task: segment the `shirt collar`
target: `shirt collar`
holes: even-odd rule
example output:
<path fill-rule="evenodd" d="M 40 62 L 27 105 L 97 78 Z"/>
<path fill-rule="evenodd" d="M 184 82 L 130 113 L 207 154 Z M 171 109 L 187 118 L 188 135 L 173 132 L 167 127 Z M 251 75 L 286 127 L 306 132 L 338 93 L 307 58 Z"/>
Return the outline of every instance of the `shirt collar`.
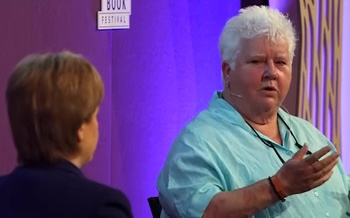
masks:
<path fill-rule="evenodd" d="M 222 92 L 218 91 L 216 91 L 213 95 L 211 100 L 209 104 L 208 110 L 220 119 L 224 120 L 234 125 L 237 125 L 254 135 L 256 135 L 246 123 L 244 119 L 238 111 L 233 107 L 227 101 L 222 98 Z M 287 139 L 289 134 L 288 135 L 289 132 L 287 128 L 283 122 L 279 119 L 278 120 L 279 128 L 283 137 L 282 141 L 283 140 Z M 290 115 L 286 112 L 280 108 L 279 107 L 278 112 L 278 113 L 288 126 L 290 126 Z M 260 133 L 260 135 L 264 137 L 262 138 L 268 139 L 267 137 Z"/>

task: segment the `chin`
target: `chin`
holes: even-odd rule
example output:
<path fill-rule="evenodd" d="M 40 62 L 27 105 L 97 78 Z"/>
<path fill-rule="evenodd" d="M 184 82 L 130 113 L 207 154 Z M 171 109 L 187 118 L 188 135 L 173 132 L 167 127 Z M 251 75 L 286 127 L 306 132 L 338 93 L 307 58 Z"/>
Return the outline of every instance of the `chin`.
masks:
<path fill-rule="evenodd" d="M 258 106 L 261 110 L 262 108 L 262 111 L 267 112 L 271 112 L 269 111 L 275 110 L 277 111 L 279 107 L 280 104 L 278 104 L 274 101 L 275 102 L 268 102 L 260 103 L 260 105 Z"/>

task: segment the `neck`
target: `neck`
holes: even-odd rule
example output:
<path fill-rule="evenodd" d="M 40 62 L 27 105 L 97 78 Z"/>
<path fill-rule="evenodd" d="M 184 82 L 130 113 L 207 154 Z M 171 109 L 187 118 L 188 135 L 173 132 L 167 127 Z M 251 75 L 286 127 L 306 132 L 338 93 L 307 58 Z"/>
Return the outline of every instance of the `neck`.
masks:
<path fill-rule="evenodd" d="M 229 104 L 237 110 L 247 123 L 253 128 L 263 134 L 267 136 L 274 141 L 282 145 L 282 141 L 280 135 L 277 119 L 278 120 L 277 109 L 279 108 L 267 110 L 262 110 L 251 105 L 251 104 L 247 103 L 241 98 L 232 96 L 228 93 L 224 91 L 223 97 Z"/>
<path fill-rule="evenodd" d="M 255 128 L 255 126 L 263 126 L 267 125 L 268 126 L 272 124 L 276 124 L 277 126 L 277 116 L 278 108 L 268 109 L 259 108 L 249 103 L 245 102 L 243 98 L 241 97 L 234 96 L 230 95 L 230 93 L 225 90 L 223 93 L 223 98 L 233 107 L 238 111 L 245 120 Z"/>
<path fill-rule="evenodd" d="M 77 156 L 75 157 L 69 157 L 65 158 L 66 160 L 70 162 L 74 165 L 80 169 L 81 167 L 85 165 L 85 163 L 82 159 L 81 157 Z"/>
<path fill-rule="evenodd" d="M 257 126 L 275 126 L 272 124 L 277 124 L 277 111 L 275 112 L 263 112 L 255 111 L 247 109 L 248 110 L 244 109 L 243 110 L 234 106 L 235 109 L 241 114 L 243 118 L 255 128 L 257 128 Z"/>

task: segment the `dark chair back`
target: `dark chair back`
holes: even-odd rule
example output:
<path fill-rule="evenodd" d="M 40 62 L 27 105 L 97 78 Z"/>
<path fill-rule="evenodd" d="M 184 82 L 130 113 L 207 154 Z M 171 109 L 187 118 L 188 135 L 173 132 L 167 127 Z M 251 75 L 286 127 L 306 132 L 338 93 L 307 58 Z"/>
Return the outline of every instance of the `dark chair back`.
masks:
<path fill-rule="evenodd" d="M 157 196 L 155 197 L 150 197 L 147 199 L 152 213 L 153 218 L 160 218 L 161 211 L 162 209 L 161 205 L 159 201 L 159 197 Z"/>

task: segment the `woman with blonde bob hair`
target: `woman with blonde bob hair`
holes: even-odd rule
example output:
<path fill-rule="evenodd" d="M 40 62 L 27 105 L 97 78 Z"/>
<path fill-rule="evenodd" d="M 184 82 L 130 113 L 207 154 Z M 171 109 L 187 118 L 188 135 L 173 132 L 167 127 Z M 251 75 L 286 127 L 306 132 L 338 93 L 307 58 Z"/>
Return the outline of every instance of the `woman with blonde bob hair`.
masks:
<path fill-rule="evenodd" d="M 100 75 L 93 65 L 80 55 L 65 51 L 63 52 L 38 55 L 31 55 L 23 59 L 15 68 L 9 79 L 6 91 L 7 108 L 19 165 L 13 172 L 0 178 L 0 217 L 131 217 L 130 205 L 126 197 L 122 192 L 86 179 L 79 169 L 91 160 L 96 149 L 98 138 L 98 124 L 97 115 L 104 93 L 104 87 Z"/>

